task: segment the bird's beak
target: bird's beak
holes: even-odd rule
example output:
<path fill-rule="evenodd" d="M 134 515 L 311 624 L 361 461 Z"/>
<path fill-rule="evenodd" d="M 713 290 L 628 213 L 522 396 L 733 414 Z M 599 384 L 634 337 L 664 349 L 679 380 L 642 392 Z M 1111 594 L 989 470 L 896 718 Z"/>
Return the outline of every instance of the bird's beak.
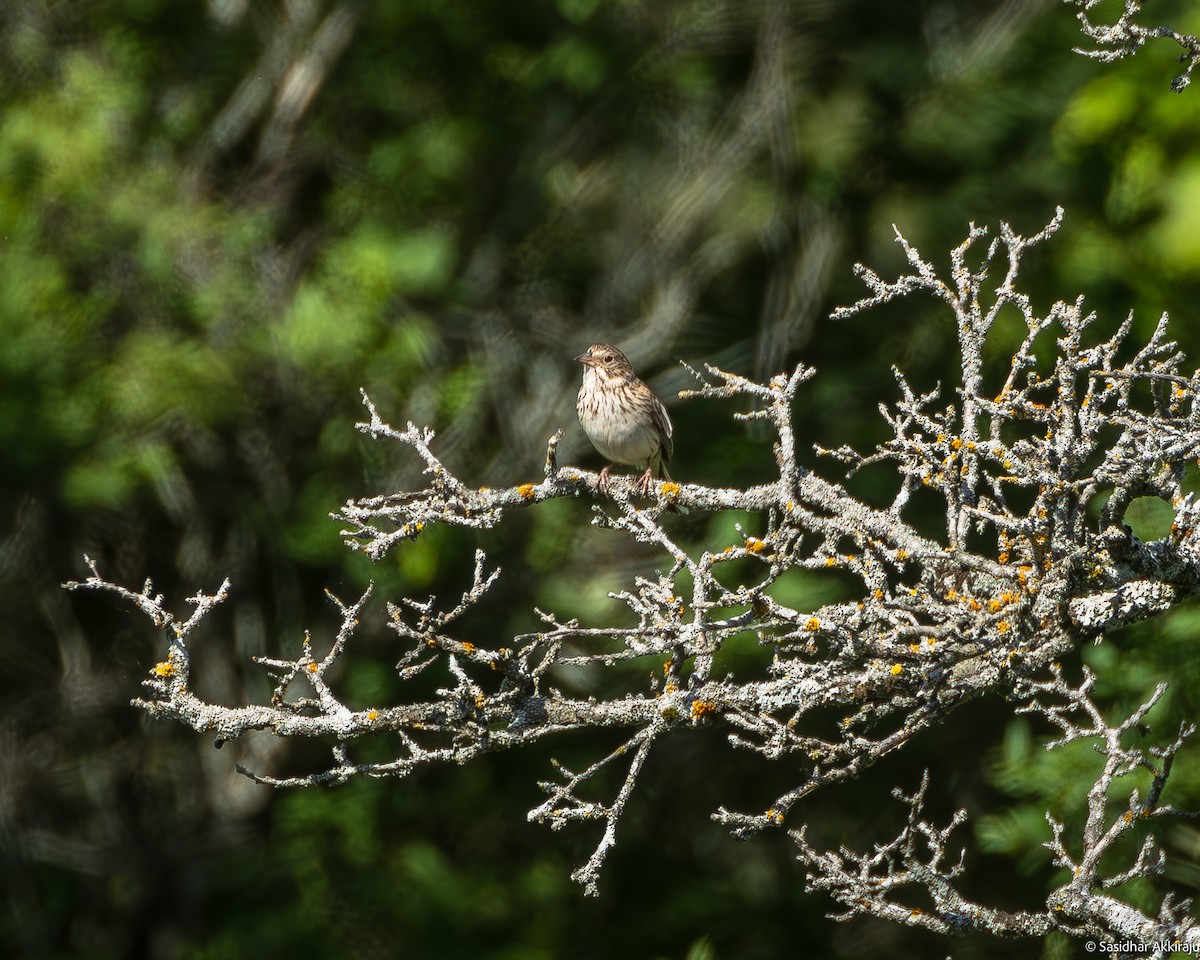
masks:
<path fill-rule="evenodd" d="M 588 354 L 584 353 L 576 357 L 575 361 L 591 367 L 596 366 L 597 361 Z"/>

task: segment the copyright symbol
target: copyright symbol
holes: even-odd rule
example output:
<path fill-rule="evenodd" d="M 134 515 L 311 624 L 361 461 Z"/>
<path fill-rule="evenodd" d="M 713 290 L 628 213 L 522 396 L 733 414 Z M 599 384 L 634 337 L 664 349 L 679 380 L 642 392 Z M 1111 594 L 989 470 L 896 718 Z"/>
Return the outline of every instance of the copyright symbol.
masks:
<path fill-rule="evenodd" d="M 1085 945 L 1085 949 L 1088 954 L 1096 952 L 1096 942 L 1088 940 Z"/>

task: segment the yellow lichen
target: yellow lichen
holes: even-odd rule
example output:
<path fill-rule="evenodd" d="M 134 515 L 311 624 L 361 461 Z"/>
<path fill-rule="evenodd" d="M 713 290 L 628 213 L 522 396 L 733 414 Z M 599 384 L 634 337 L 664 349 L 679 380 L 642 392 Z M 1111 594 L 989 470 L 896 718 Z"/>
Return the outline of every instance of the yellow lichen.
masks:
<path fill-rule="evenodd" d="M 894 676 L 900 675 L 903 671 L 903 666 L 900 664 L 894 664 L 891 668 L 890 673 Z"/>
<path fill-rule="evenodd" d="M 520 485 L 517 489 L 518 494 L 525 500 L 533 499 L 535 486 L 531 483 L 526 483 Z"/>
<path fill-rule="evenodd" d="M 693 701 L 691 708 L 692 718 L 697 720 L 716 712 L 716 705 L 708 701 L 698 700 Z"/>
<path fill-rule="evenodd" d="M 818 618 L 814 617 L 810 617 L 806 622 L 805 626 L 808 631 L 817 631 L 820 627 L 820 622 Z"/>

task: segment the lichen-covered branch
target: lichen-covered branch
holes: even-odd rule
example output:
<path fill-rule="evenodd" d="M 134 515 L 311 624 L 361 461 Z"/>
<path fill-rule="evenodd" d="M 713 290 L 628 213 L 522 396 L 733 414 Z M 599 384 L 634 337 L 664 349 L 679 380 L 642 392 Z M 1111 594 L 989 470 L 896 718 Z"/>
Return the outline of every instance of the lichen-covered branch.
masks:
<path fill-rule="evenodd" d="M 1193 70 L 1200 59 L 1200 39 L 1194 35 L 1181 33 L 1167 26 L 1148 27 L 1136 21 L 1142 10 L 1142 0 L 1124 0 L 1123 12 L 1113 23 L 1097 24 L 1091 21 L 1091 12 L 1102 0 L 1064 0 L 1079 9 L 1077 14 L 1083 34 L 1096 45 L 1090 49 L 1076 48 L 1076 52 L 1104 63 L 1109 63 L 1132 56 L 1150 39 L 1169 39 L 1182 48 L 1177 60 L 1187 65 L 1183 72 L 1172 80 L 1170 89 L 1181 93 L 1190 83 Z"/>
<path fill-rule="evenodd" d="M 352 710 L 338 696 L 329 668 L 353 648 L 353 633 L 367 596 L 339 607 L 343 625 L 327 645 L 305 639 L 300 658 L 263 660 L 279 682 L 268 704 L 230 708 L 201 701 L 190 686 L 188 634 L 222 595 L 195 598 L 196 613 L 180 623 L 147 588 L 137 595 L 93 576 L 79 586 L 112 590 L 142 609 L 166 635 L 169 657 L 152 671 L 140 708 L 230 740 L 252 730 L 332 740 L 332 761 L 310 775 L 281 779 L 256 770 L 261 782 L 290 785 L 405 774 L 427 764 L 457 762 L 581 729 L 612 737 L 595 762 L 542 785 L 548 796 L 529 816 L 556 829 L 574 821 L 601 823 L 604 835 L 576 878 L 592 893 L 651 748 L 678 730 L 700 725 L 724 731 L 730 744 L 800 769 L 792 787 L 750 811 L 717 810 L 715 819 L 740 836 L 781 825 L 799 800 L 826 786 L 851 779 L 978 696 L 1024 689 L 1064 655 L 1124 624 L 1155 615 L 1200 591 L 1199 506 L 1180 489 L 1185 465 L 1200 456 L 1200 382 L 1186 371 L 1163 318 L 1146 344 L 1131 344 L 1131 318 L 1106 332 L 1079 299 L 1039 308 L 1017 282 L 1024 257 L 1060 229 L 1061 210 L 1044 228 L 1026 237 L 1002 223 L 996 236 L 972 224 L 944 275 L 897 231 L 909 268 L 894 280 L 858 266 L 868 291 L 860 301 L 833 314 L 844 323 L 878 305 L 912 295 L 932 299 L 956 331 L 963 376 L 954 389 L 918 388 L 896 369 L 897 399 L 881 411 L 892 435 L 873 450 L 819 450 L 818 469 L 805 463 L 793 425 L 793 408 L 814 370 L 803 365 L 762 383 L 705 364 L 681 399 L 749 400 L 750 411 L 734 417 L 768 424 L 776 478 L 748 489 L 662 481 L 641 501 L 631 479 L 615 479 L 607 496 L 596 496 L 596 474 L 557 462 L 561 431 L 549 440 L 542 476 L 493 490 L 455 476 L 438 455 L 434 431 L 414 424 L 393 428 L 366 396 L 366 434 L 414 451 L 429 481 L 419 490 L 349 500 L 338 514 L 348 546 L 378 560 L 438 523 L 484 530 L 549 499 L 574 497 L 592 504 L 592 522 L 657 551 L 662 567 L 612 594 L 626 613 L 617 626 L 595 626 L 539 610 L 540 629 L 483 645 L 465 641 L 458 629 L 502 575 L 480 551 L 471 582 L 451 601 L 408 598 L 387 606 L 402 682 L 431 670 L 444 684 L 434 696 Z M 794 609 L 779 599 L 779 578 L 794 570 L 845 572 L 858 584 L 856 597 L 814 609 Z M 676 531 L 673 510 L 750 512 L 732 542 L 695 544 Z M 1148 495 L 1173 504 L 1176 525 L 1164 539 L 1143 543 L 1123 521 L 1130 502 Z M 877 504 L 854 498 L 837 477 L 870 465 L 891 468 L 895 490 Z M 713 660 L 729 640 L 747 634 L 764 648 L 764 666 L 717 678 Z M 930 490 L 941 502 L 945 524 L 936 534 L 918 531 L 912 494 Z M 356 759 L 356 741 L 383 736 L 401 748 L 387 761 Z M 571 696 L 570 672 L 604 674 L 604 696 Z M 1017 327 L 1019 345 L 1007 362 L 996 364 L 988 339 Z M 598 772 L 621 766 L 626 773 L 615 798 L 597 796 Z M 915 857 L 914 838 L 934 836 L 915 822 L 894 856 Z M 733 562 L 753 564 L 754 576 L 731 576 Z M 832 734 L 822 720 L 833 709 L 842 720 Z M 1072 907 L 1080 930 L 1100 925 Z"/>
<path fill-rule="evenodd" d="M 914 795 L 893 794 L 910 807 L 906 825 L 895 838 L 862 855 L 841 846 L 838 852 L 818 850 L 809 843 L 805 827 L 792 832 L 812 891 L 824 891 L 845 908 L 837 920 L 865 914 L 940 933 L 985 933 L 1007 937 L 1042 936 L 1056 930 L 1103 939 L 1158 945 L 1158 952 L 1144 951 L 1147 955 L 1165 956 L 1164 943 L 1188 952 L 1200 951 L 1200 924 L 1185 918 L 1192 901 L 1177 901 L 1168 894 L 1153 917 L 1106 892 L 1134 880 L 1162 873 L 1164 859 L 1151 834 L 1146 836 L 1126 866 L 1114 870 L 1111 864 L 1123 838 L 1151 819 L 1190 816 L 1160 802 L 1175 756 L 1196 727 L 1186 723 L 1171 744 L 1146 748 L 1127 744 L 1166 689 L 1164 683 L 1131 715 L 1115 725 L 1106 721 L 1091 695 L 1095 677 L 1085 667 L 1083 682 L 1072 687 L 1055 664 L 1047 681 L 1023 684 L 1018 693 L 1029 701 L 1018 712 L 1039 714 L 1060 730 L 1060 737 L 1045 746 L 1052 750 L 1076 741 L 1093 742 L 1105 765 L 1087 793 L 1087 816 L 1079 849 L 1073 853 L 1064 837 L 1064 824 L 1047 812 L 1052 835 L 1045 845 L 1052 851 L 1055 865 L 1068 871 L 1069 879 L 1035 908 L 1016 912 L 999 910 L 964 898 L 953 883 L 964 871 L 965 850 L 955 856 L 948 848 L 950 834 L 966 820 L 966 811 L 958 810 L 943 829 L 921 819 L 929 784 L 928 770 Z M 1123 805 L 1114 800 L 1119 781 L 1139 773 L 1150 775 L 1150 784 L 1144 797 L 1135 788 Z M 913 891 L 924 892 L 934 909 L 917 906 Z"/>

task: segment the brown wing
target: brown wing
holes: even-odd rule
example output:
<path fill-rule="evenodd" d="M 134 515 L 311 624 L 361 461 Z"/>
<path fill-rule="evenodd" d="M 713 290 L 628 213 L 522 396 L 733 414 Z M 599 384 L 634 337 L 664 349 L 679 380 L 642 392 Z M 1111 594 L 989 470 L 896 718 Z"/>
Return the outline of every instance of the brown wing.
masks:
<path fill-rule="evenodd" d="M 653 412 L 654 424 L 660 439 L 660 451 L 661 459 L 664 464 L 668 463 L 673 455 L 673 428 L 665 406 L 655 397 Z"/>

